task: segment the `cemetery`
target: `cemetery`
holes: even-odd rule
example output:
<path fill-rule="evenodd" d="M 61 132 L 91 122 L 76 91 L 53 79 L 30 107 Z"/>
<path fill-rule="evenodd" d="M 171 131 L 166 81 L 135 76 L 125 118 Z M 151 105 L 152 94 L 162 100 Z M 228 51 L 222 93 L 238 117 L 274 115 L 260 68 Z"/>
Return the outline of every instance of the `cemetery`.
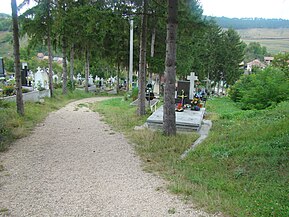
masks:
<path fill-rule="evenodd" d="M 37 215 L 82 216 L 273 216 L 287 217 L 289 208 L 287 200 L 288 168 L 288 112 L 289 104 L 288 71 L 289 53 L 272 54 L 257 44 L 243 43 L 236 30 L 222 28 L 202 15 L 201 1 L 129 1 L 60 1 L 54 2 L 34 1 L 35 5 L 21 15 L 17 14 L 16 0 L 11 0 L 12 16 L 4 17 L 10 27 L 0 41 L 13 41 L 13 50 L 4 48 L 0 58 L 0 153 L 0 216 L 33 216 Z M 273 55 L 268 60 L 265 55 Z"/>
<path fill-rule="evenodd" d="M 205 96 L 200 93 L 197 93 L 195 86 L 195 82 L 198 78 L 195 73 L 191 73 L 191 75 L 187 77 L 189 81 L 178 81 L 176 89 L 175 94 L 176 127 L 178 131 L 199 131 L 201 127 L 205 112 L 205 108 L 204 107 L 206 100 Z M 146 122 L 149 128 L 153 129 L 157 129 L 161 130 L 163 123 L 163 106 L 161 106 L 148 118 Z"/>

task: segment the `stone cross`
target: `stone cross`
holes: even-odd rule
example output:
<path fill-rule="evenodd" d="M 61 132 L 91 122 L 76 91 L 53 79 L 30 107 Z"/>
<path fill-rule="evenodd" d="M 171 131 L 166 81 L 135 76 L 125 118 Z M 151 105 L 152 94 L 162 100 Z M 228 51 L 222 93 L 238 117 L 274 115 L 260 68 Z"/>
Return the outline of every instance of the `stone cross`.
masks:
<path fill-rule="evenodd" d="M 195 74 L 194 72 L 191 72 L 190 76 L 187 76 L 187 78 L 190 82 L 190 88 L 189 95 L 189 99 L 193 99 L 195 94 L 195 80 L 198 80 L 198 78 Z"/>
<path fill-rule="evenodd" d="M 38 66 L 37 71 L 39 71 L 40 73 L 41 69 L 40 66 L 39 68 Z"/>

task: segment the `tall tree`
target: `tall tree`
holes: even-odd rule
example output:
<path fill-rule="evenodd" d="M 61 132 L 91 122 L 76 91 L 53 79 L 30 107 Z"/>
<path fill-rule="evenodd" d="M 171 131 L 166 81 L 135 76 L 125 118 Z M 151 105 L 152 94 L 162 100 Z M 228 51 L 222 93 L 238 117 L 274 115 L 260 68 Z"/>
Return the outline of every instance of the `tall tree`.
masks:
<path fill-rule="evenodd" d="M 146 49 L 147 43 L 146 45 L 147 29 L 147 16 L 148 0 L 143 0 L 143 9 L 141 25 L 141 33 L 140 48 L 139 63 L 138 82 L 138 100 L 139 98 L 138 105 L 138 109 L 137 111 L 138 115 L 145 115 L 145 93 L 146 73 Z"/>
<path fill-rule="evenodd" d="M 13 38 L 14 58 L 15 77 L 16 81 L 16 97 L 17 113 L 23 116 L 24 114 L 24 105 L 23 101 L 22 90 L 20 66 L 20 54 L 19 35 L 18 18 L 17 11 L 17 7 L 16 0 L 11 0 L 12 17 L 13 27 Z"/>
<path fill-rule="evenodd" d="M 163 124 L 163 130 L 165 135 L 171 136 L 176 134 L 176 129 L 175 106 L 175 93 L 176 71 L 176 49 L 177 27 L 178 23 L 177 22 L 178 0 L 168 0 L 168 8 L 167 31 L 166 50 L 165 73 L 165 84 L 164 101 Z"/>
<path fill-rule="evenodd" d="M 53 60 L 52 47 L 52 27 L 53 21 L 52 16 L 53 0 L 35 0 L 38 4 L 21 15 L 21 19 L 20 19 L 22 26 L 23 34 L 27 34 L 29 37 L 29 46 L 34 47 L 38 45 L 43 45 L 43 41 L 47 46 L 49 59 L 48 60 L 49 66 L 48 64 L 49 72 L 49 86 L 51 97 L 53 94 L 53 81 L 52 76 L 53 78 L 52 65 Z"/>

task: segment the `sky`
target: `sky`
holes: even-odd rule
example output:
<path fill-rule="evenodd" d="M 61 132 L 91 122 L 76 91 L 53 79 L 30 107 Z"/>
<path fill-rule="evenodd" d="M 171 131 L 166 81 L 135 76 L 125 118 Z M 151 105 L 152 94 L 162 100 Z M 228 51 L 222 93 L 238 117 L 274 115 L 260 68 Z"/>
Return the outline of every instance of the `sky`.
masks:
<path fill-rule="evenodd" d="M 232 18 L 276 18 L 289 19 L 289 0 L 199 0 L 203 8 L 203 14 L 209 16 L 216 16 L 220 17 L 222 16 Z"/>
<path fill-rule="evenodd" d="M 198 0 L 202 6 L 203 10 L 203 14 L 209 16 L 223 16 L 231 18 L 256 18 L 254 17 L 263 18 L 280 18 L 289 20 L 289 0 Z M 0 0 L 0 13 L 4 13 L 11 14 L 11 0 Z M 24 0 L 17 0 L 18 5 Z"/>

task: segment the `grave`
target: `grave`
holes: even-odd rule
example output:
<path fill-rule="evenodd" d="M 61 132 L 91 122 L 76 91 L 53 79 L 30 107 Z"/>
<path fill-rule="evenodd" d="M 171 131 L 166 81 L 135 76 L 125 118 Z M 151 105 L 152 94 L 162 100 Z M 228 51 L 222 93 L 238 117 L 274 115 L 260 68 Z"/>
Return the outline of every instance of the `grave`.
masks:
<path fill-rule="evenodd" d="M 191 106 L 192 99 L 194 101 L 195 89 L 195 80 L 199 79 L 194 75 L 196 73 L 192 73 L 186 78 L 190 81 L 178 81 L 176 95 L 176 101 L 175 99 L 176 107 L 176 125 L 177 131 L 198 131 L 201 127 L 205 111 L 205 108 L 199 108 L 202 106 L 198 106 L 198 109 Z M 153 113 L 147 120 L 147 124 L 149 128 L 156 129 L 162 129 L 163 121 L 163 105 Z M 189 104 L 189 106 L 184 106 L 185 104 Z"/>
<path fill-rule="evenodd" d="M 199 79 L 198 78 L 195 74 L 194 72 L 191 72 L 190 76 L 187 76 L 187 78 L 190 82 L 189 98 L 192 99 L 194 98 L 195 92 L 195 81 Z"/>
<path fill-rule="evenodd" d="M 188 81 L 178 81 L 177 84 L 177 89 L 175 97 L 175 101 L 176 103 L 180 103 L 181 102 L 181 98 L 178 96 L 181 96 L 183 94 L 186 96 L 184 100 L 185 105 L 190 103 L 190 100 L 188 96 L 189 96 L 190 86 L 190 82 Z"/>
<path fill-rule="evenodd" d="M 37 71 L 34 76 L 34 88 L 37 89 L 49 89 L 49 83 L 48 85 L 49 78 L 47 73 L 39 67 L 38 66 Z"/>
<path fill-rule="evenodd" d="M 21 78 L 21 82 L 22 86 L 28 86 L 28 82 L 27 79 L 28 75 L 28 71 L 29 71 L 27 63 L 22 63 Z"/>
<path fill-rule="evenodd" d="M 88 84 L 89 86 L 93 86 L 94 84 L 93 78 L 91 74 L 90 74 L 88 78 Z"/>
<path fill-rule="evenodd" d="M 4 77 L 5 78 L 4 64 L 3 58 L 0 58 L 0 77 Z"/>
<path fill-rule="evenodd" d="M 202 107 L 200 111 L 195 111 L 188 109 L 186 109 L 182 112 L 176 112 L 176 125 L 177 131 L 184 131 L 186 132 L 199 131 L 200 127 L 201 127 L 205 111 L 204 107 L 203 109 Z M 162 130 L 163 120 L 163 106 L 162 106 L 156 110 L 147 120 L 146 122 L 149 128 L 153 129 Z"/>

